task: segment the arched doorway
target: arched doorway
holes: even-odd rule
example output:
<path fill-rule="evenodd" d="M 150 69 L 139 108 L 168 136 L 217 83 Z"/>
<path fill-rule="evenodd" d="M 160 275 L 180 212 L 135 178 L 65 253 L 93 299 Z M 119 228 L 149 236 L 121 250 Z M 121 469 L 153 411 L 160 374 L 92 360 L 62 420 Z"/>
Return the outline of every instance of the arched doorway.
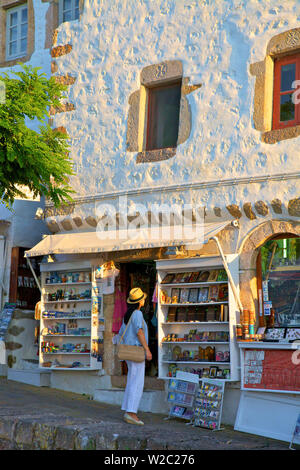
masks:
<path fill-rule="evenodd" d="M 288 233 L 275 236 L 268 240 L 260 247 L 257 259 L 257 283 L 259 306 L 259 313 L 263 325 L 265 324 L 270 327 L 300 327 L 300 238 L 292 234 Z M 275 334 L 281 334 L 284 330 L 278 330 Z"/>
<path fill-rule="evenodd" d="M 259 295 L 258 288 L 257 265 L 257 259 L 259 255 L 261 247 L 270 240 L 274 239 L 277 237 L 292 237 L 296 238 L 300 236 L 300 223 L 280 220 L 271 220 L 261 224 L 253 229 L 243 241 L 239 250 L 240 260 L 240 296 L 244 309 L 259 311 Z"/>

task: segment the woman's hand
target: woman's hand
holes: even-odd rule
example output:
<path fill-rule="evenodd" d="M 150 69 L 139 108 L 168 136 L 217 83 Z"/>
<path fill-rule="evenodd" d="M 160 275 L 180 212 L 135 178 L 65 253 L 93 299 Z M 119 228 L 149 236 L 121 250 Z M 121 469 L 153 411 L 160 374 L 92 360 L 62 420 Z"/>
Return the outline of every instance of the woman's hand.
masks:
<path fill-rule="evenodd" d="M 149 348 L 146 350 L 146 360 L 151 361 L 152 359 L 152 354 Z"/>

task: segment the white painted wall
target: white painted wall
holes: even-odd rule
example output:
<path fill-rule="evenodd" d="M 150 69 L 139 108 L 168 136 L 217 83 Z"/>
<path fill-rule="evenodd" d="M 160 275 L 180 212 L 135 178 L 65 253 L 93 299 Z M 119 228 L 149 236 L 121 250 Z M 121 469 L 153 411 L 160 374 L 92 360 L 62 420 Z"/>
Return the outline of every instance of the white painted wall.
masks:
<path fill-rule="evenodd" d="M 291 139 L 272 145 L 262 144 L 260 132 L 255 130 L 252 122 L 255 79 L 249 72 L 250 64 L 264 59 L 267 44 L 274 35 L 299 26 L 300 10 L 298 0 L 291 0 L 275 5 L 271 0 L 228 0 L 224 1 L 162 0 L 141 0 L 137 2 L 130 0 L 85 0 L 85 7 L 81 21 L 65 23 L 59 27 L 58 44 L 72 43 L 72 53 L 56 59 L 59 74 L 69 73 L 78 77 L 75 84 L 70 87 L 68 101 L 75 104 L 77 110 L 55 116 L 55 126 L 66 126 L 72 140 L 72 156 L 77 174 L 71 181 L 79 196 L 85 196 L 135 188 L 164 187 L 169 185 L 202 181 L 216 181 L 232 178 L 290 173 L 299 170 L 298 148 L 299 138 Z M 192 112 L 192 131 L 189 139 L 177 148 L 176 156 L 164 162 L 136 164 L 136 153 L 126 152 L 126 138 L 129 96 L 140 87 L 139 76 L 142 68 L 163 60 L 182 60 L 184 76 L 190 77 L 191 83 L 201 83 L 203 87 L 187 96 Z M 213 205 L 278 197 L 286 200 L 299 195 L 299 182 L 295 180 L 291 183 L 253 186 L 245 185 L 199 191 L 199 199 Z"/>

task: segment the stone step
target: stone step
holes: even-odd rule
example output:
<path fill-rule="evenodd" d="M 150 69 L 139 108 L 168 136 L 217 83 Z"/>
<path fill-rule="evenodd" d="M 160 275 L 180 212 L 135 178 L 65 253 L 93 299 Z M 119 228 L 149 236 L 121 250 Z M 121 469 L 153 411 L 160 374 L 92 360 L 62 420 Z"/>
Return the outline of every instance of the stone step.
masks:
<path fill-rule="evenodd" d="M 37 369 L 32 369 L 20 370 L 11 368 L 7 368 L 7 379 L 10 380 L 40 387 L 50 387 L 50 372 Z"/>
<path fill-rule="evenodd" d="M 168 404 L 166 400 L 166 393 L 163 391 L 152 390 L 154 391 L 144 391 L 139 407 L 139 411 L 157 413 L 168 414 L 169 410 Z M 109 404 L 121 406 L 123 398 L 124 390 L 104 389 L 94 391 L 93 399 L 96 401 Z"/>

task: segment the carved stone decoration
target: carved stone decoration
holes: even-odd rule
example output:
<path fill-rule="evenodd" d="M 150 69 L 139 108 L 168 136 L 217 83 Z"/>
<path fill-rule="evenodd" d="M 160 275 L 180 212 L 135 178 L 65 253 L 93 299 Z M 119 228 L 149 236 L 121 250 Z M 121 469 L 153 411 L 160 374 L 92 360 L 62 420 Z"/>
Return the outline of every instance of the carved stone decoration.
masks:
<path fill-rule="evenodd" d="M 51 221 L 46 221 L 46 224 L 50 232 L 55 233 L 56 233 L 60 231 L 59 225 L 57 224 L 55 220 L 49 220 Z"/>
<path fill-rule="evenodd" d="M 246 216 L 251 220 L 257 219 L 256 218 L 256 216 L 252 209 L 251 203 L 249 202 L 248 202 L 243 205 L 243 209 Z"/>
<path fill-rule="evenodd" d="M 271 205 L 274 212 L 274 213 L 278 214 L 282 214 L 282 203 L 279 199 L 275 199 L 271 201 Z"/>
<path fill-rule="evenodd" d="M 267 205 L 264 201 L 257 201 L 254 206 L 256 211 L 259 215 L 266 216 L 268 215 L 269 211 L 269 209 Z"/>
<path fill-rule="evenodd" d="M 275 55 L 281 53 L 289 52 L 289 51 L 300 47 L 300 28 L 296 28 L 291 30 L 286 31 L 275 36 L 269 41 L 267 48 L 267 55 Z"/>
<path fill-rule="evenodd" d="M 77 216 L 78 217 L 73 217 L 73 221 L 76 226 L 79 227 L 83 225 L 83 222 L 81 217 Z"/>
<path fill-rule="evenodd" d="M 288 214 L 294 217 L 300 217 L 300 197 L 298 198 L 296 198 L 289 201 L 288 206 Z"/>
<path fill-rule="evenodd" d="M 216 216 L 217 217 L 222 217 L 221 209 L 218 207 L 214 207 L 214 213 Z"/>
<path fill-rule="evenodd" d="M 61 223 L 62 227 L 67 231 L 71 231 L 73 228 L 71 221 L 68 219 L 64 219 Z"/>
<path fill-rule="evenodd" d="M 235 218 L 240 218 L 242 217 L 242 213 L 237 205 L 234 204 L 226 206 L 227 209 L 230 214 L 231 215 Z"/>
<path fill-rule="evenodd" d="M 140 83 L 145 86 L 149 86 L 158 85 L 167 80 L 172 80 L 181 79 L 183 74 L 182 62 L 178 60 L 172 61 L 166 61 L 158 64 L 154 64 L 146 67 L 141 71 L 140 78 Z"/>
<path fill-rule="evenodd" d="M 92 227 L 97 227 L 97 221 L 95 217 L 89 216 L 86 218 L 85 219 L 86 223 Z"/>

